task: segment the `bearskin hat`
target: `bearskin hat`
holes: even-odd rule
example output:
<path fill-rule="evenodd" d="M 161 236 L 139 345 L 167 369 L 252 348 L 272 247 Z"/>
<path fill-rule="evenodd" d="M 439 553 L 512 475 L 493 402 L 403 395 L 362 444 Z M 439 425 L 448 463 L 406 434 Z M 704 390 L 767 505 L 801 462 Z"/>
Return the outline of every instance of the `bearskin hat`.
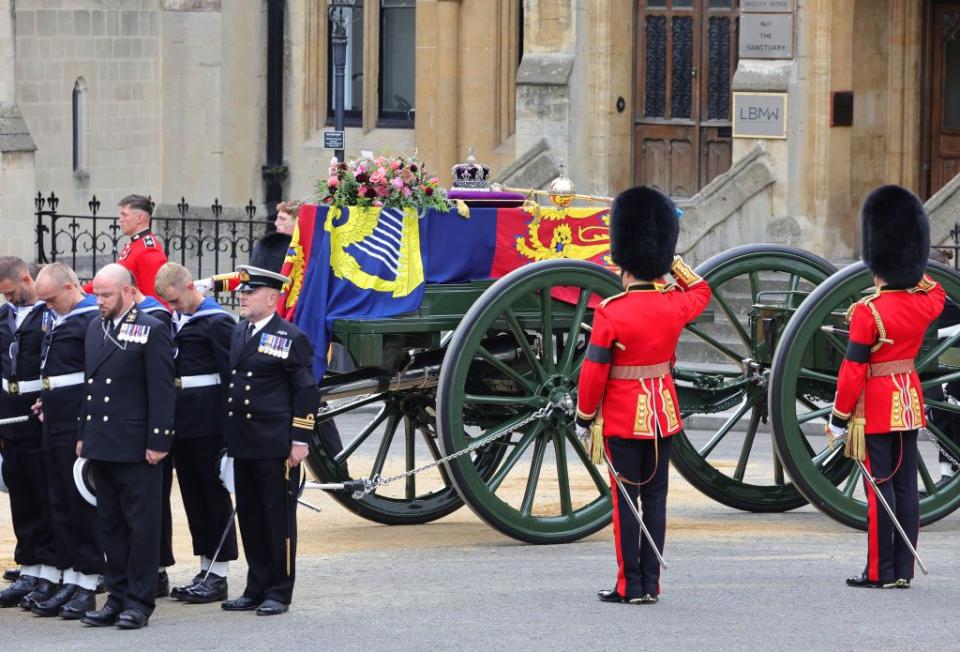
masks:
<path fill-rule="evenodd" d="M 679 233 L 679 222 L 673 201 L 659 191 L 646 186 L 638 186 L 621 192 L 614 200 L 610 213 L 611 257 L 613 262 L 625 271 L 642 280 L 654 280 L 669 272 L 674 256 Z"/>
<path fill-rule="evenodd" d="M 250 258 L 250 265 L 256 267 L 279 273 L 282 268 L 291 240 L 291 235 L 277 232 L 269 232 L 255 242 Z"/>
<path fill-rule="evenodd" d="M 887 185 L 874 190 L 866 199 L 861 210 L 862 230 L 862 258 L 873 273 L 883 279 L 888 287 L 896 289 L 912 288 L 918 284 L 926 268 L 930 249 L 930 230 L 928 217 L 921 201 L 915 194 L 899 186 Z"/>

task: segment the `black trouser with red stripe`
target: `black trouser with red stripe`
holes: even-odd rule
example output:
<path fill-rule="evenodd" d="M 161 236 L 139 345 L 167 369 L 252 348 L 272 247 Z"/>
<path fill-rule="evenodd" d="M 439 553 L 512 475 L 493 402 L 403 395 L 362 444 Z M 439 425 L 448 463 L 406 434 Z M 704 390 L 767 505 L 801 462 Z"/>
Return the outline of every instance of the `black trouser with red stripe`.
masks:
<path fill-rule="evenodd" d="M 908 535 L 915 548 L 917 543 L 919 524 L 919 504 L 917 478 L 917 430 L 879 434 L 866 435 L 867 451 L 865 466 L 875 479 L 883 496 L 894 511 L 898 521 Z M 868 553 L 866 574 L 870 580 L 887 582 L 899 579 L 911 579 L 914 575 L 914 558 L 884 508 L 879 502 L 870 486 L 866 484 L 868 515 Z"/>
<path fill-rule="evenodd" d="M 660 593 L 660 568 L 656 555 L 641 531 L 634 514 L 622 501 L 629 500 L 636 506 L 639 495 L 643 520 L 662 554 L 665 537 L 668 474 L 671 444 L 670 439 L 627 439 L 608 436 L 605 440 L 607 452 L 627 491 L 627 497 L 622 493 L 612 477 L 614 539 L 618 564 L 617 591 L 621 596 L 638 597 L 648 594 L 655 596 Z"/>

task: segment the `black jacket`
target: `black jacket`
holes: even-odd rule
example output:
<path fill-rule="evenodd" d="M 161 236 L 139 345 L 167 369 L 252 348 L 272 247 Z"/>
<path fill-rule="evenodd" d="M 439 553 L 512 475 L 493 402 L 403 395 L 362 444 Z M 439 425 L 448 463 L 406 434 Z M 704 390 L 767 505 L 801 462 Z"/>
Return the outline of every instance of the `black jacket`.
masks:
<path fill-rule="evenodd" d="M 227 445 L 231 456 L 242 459 L 279 459 L 287 457 L 292 440 L 308 442 L 312 434 L 315 416 L 319 405 L 318 383 L 312 373 L 313 347 L 307 335 L 275 314 L 265 327 L 244 344 L 248 323 L 244 319 L 234 328 L 230 352 L 230 377 L 227 389 Z"/>
<path fill-rule="evenodd" d="M 133 306 L 116 328 L 107 323 L 108 333 L 105 337 L 104 322 L 98 318 L 90 323 L 85 340 L 86 396 L 78 436 L 83 442 L 82 456 L 87 459 L 118 462 L 139 462 L 144 460 L 146 450 L 169 451 L 172 441 L 175 392 L 172 340 L 167 326 Z"/>
<path fill-rule="evenodd" d="M 99 320 L 99 311 L 93 296 L 88 294 L 71 312 L 59 319 L 51 318 L 42 346 L 41 371 L 44 377 L 54 377 L 77 373 L 84 374 L 85 339 L 91 320 Z M 76 440 L 79 418 L 86 393 L 84 383 L 77 385 L 42 389 L 41 395 L 43 402 L 43 432 L 45 437 L 68 437 L 72 440 Z"/>
<path fill-rule="evenodd" d="M 230 343 L 236 323 L 235 318 L 212 299 L 207 298 L 200 306 L 194 315 L 175 318 L 178 330 L 174 338 L 176 378 L 214 374 L 220 375 L 221 384 L 183 389 L 178 384 L 174 425 L 177 439 L 187 439 L 209 437 L 224 438 L 224 407 L 226 403 L 226 390 L 230 375 Z"/>
<path fill-rule="evenodd" d="M 45 331 L 49 326 L 50 320 L 49 311 L 41 301 L 34 305 L 20 308 L 30 312 L 18 329 L 16 325 L 16 309 L 10 302 L 0 306 L 0 376 L 9 383 L 20 381 L 37 381 L 40 377 L 41 346 Z M 32 414 L 31 407 L 40 395 L 39 390 L 26 393 L 0 391 L 0 419 Z M 6 439 L 21 438 L 41 438 L 41 424 L 35 417 L 26 422 L 0 427 L 0 438 Z"/>

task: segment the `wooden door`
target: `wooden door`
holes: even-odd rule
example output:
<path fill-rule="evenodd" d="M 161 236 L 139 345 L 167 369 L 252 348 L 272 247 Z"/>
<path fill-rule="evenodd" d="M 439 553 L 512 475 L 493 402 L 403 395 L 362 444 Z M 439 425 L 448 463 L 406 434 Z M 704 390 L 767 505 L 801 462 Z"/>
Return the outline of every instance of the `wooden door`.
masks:
<path fill-rule="evenodd" d="M 731 80 L 736 65 L 738 0 L 636 0 L 635 11 L 634 170 L 634 183 L 654 186 L 674 197 L 690 197 L 717 175 L 727 170 L 731 162 Z"/>
<path fill-rule="evenodd" d="M 929 194 L 935 193 L 960 172 L 960 2 L 935 3 L 930 14 L 929 29 L 930 110 L 930 132 L 928 169 L 929 185 Z"/>

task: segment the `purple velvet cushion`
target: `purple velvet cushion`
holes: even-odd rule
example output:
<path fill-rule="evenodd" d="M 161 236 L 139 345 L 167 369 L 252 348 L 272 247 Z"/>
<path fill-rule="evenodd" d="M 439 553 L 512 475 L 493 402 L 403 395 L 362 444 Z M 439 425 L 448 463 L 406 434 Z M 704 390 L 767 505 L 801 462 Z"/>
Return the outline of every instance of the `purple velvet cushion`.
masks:
<path fill-rule="evenodd" d="M 447 193 L 447 197 L 452 201 L 459 200 L 463 201 L 469 206 L 496 208 L 505 208 L 522 206 L 527 197 L 522 193 L 476 190 L 450 189 Z"/>

